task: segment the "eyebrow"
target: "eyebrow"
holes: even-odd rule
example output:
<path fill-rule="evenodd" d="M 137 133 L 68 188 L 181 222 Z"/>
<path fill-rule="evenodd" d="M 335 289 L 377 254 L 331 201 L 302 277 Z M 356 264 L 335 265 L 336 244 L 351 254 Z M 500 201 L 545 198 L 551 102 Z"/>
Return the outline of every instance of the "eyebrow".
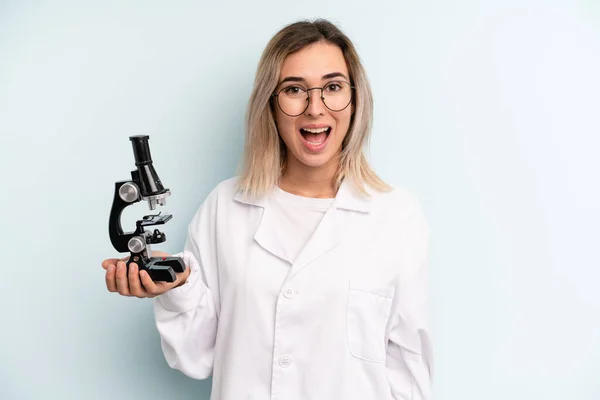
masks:
<path fill-rule="evenodd" d="M 288 76 L 281 81 L 279 85 L 280 85 L 286 82 L 306 82 L 304 78 L 300 77 L 290 76 Z M 333 72 L 323 76 L 321 79 L 324 80 L 333 78 L 338 77 L 342 77 L 349 81 L 349 80 L 343 73 L 339 72 Z"/>

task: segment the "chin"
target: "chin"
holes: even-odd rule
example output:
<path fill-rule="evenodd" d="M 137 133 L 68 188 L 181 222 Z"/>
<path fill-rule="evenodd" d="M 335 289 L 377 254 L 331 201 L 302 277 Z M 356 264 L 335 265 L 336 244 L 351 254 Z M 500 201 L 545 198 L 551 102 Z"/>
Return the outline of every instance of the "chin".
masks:
<path fill-rule="evenodd" d="M 323 167 L 330 164 L 334 158 L 333 154 L 324 153 L 320 154 L 313 154 L 307 153 L 301 150 L 301 153 L 298 158 L 298 154 L 293 154 L 299 162 L 304 165 L 312 168 L 316 168 Z"/>

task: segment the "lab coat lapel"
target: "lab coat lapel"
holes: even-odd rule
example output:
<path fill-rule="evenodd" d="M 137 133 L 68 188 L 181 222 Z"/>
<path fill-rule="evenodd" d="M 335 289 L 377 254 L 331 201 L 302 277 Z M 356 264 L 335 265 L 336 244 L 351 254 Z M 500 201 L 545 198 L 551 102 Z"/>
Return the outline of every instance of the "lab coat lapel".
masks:
<path fill-rule="evenodd" d="M 235 197 L 235 201 L 262 208 L 262 213 L 259 220 L 257 229 L 254 235 L 254 239 L 262 248 L 279 258 L 285 261 L 289 261 L 286 254 L 282 236 L 278 230 L 278 224 L 269 206 L 269 200 L 272 192 L 257 198 L 246 197 L 239 190 Z"/>
<path fill-rule="evenodd" d="M 286 253 L 283 241 L 284 239 L 278 228 L 278 224 L 271 211 L 268 205 L 264 207 L 262 217 L 256 232 L 254 238 L 259 245 L 269 252 L 283 260 L 289 262 L 289 258 Z"/>
<path fill-rule="evenodd" d="M 355 218 L 357 218 L 359 213 L 369 212 L 370 206 L 369 199 L 361 197 L 345 180 L 341 186 L 332 205 L 328 210 L 291 267 L 290 278 L 295 275 L 306 266 L 320 258 L 333 249 L 341 243 L 345 235 L 352 226 L 351 222 Z"/>
<path fill-rule="evenodd" d="M 337 246 L 342 240 L 345 229 L 346 222 L 349 216 L 344 214 L 344 210 L 338 210 L 334 203 L 325 214 L 314 232 L 310 237 L 293 264 L 290 277 L 296 274 L 307 265 L 318 259 Z"/>

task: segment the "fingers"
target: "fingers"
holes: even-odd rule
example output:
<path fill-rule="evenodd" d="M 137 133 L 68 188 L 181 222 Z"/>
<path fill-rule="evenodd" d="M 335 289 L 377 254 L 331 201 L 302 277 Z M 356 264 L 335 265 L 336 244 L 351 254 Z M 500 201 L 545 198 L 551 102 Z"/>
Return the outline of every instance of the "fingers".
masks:
<path fill-rule="evenodd" d="M 118 293 L 124 296 L 130 296 L 129 284 L 127 275 L 126 270 L 127 270 L 125 261 L 118 261 L 117 265 L 116 274 L 116 287 Z"/>
<path fill-rule="evenodd" d="M 164 293 L 175 287 L 179 284 L 180 280 L 178 279 L 173 282 L 160 281 L 154 282 L 151 278 L 147 271 L 140 271 L 140 278 L 143 286 L 147 293 L 149 298 L 155 297 Z M 178 276 L 181 274 L 177 274 Z"/>
<path fill-rule="evenodd" d="M 107 290 L 110 292 L 116 292 L 117 290 L 116 282 L 115 277 L 115 271 L 116 269 L 115 265 L 108 265 L 107 270 L 105 278 Z"/>
<path fill-rule="evenodd" d="M 102 264 L 101 263 L 103 269 L 107 270 L 108 267 L 112 265 L 112 266 L 116 266 L 116 265 L 119 260 L 120 259 L 115 258 L 111 258 L 103 261 Z"/>
<path fill-rule="evenodd" d="M 131 295 L 135 296 L 139 298 L 143 298 L 148 297 L 148 293 L 146 291 L 142 286 L 140 279 L 140 273 L 138 273 L 138 265 L 135 263 L 131 263 L 129 266 L 128 280 L 129 284 L 129 290 Z"/>
<path fill-rule="evenodd" d="M 117 292 L 122 295 L 130 297 L 133 296 L 140 298 L 153 298 L 179 285 L 180 282 L 185 280 L 189 274 L 189 268 L 186 267 L 186 272 L 177 274 L 178 279 L 174 282 L 154 282 L 146 270 L 139 270 L 137 263 L 131 263 L 128 269 L 125 261 L 118 259 L 108 259 L 103 261 L 102 265 L 106 270 L 105 281 L 108 292 Z"/>
<path fill-rule="evenodd" d="M 122 295 L 130 297 L 135 296 L 141 298 L 150 297 L 141 284 L 138 271 L 138 267 L 136 263 L 131 263 L 128 269 L 125 262 L 126 261 L 118 260 L 115 265 L 108 265 L 105 279 L 108 292 L 117 292 Z"/>
<path fill-rule="evenodd" d="M 153 281 L 148 273 L 144 270 L 139 272 L 140 279 L 145 291 L 148 293 L 148 297 L 154 297 L 167 290 L 161 290 L 157 284 Z"/>
<path fill-rule="evenodd" d="M 112 265 L 116 267 L 116 265 L 118 262 L 119 261 L 128 261 L 129 257 L 118 259 L 120 258 L 110 258 L 103 261 L 101 265 L 102 265 L 102 268 L 106 270 L 110 265 Z"/>

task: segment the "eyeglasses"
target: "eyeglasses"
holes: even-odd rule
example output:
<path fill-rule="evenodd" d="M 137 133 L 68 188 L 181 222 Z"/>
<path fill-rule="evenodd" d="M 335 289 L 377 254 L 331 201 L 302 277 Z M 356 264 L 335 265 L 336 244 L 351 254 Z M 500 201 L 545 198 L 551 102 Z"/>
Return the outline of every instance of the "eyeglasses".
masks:
<path fill-rule="evenodd" d="M 325 106 L 330 110 L 336 112 L 344 110 L 352 102 L 353 91 L 355 87 L 344 81 L 332 81 L 321 87 L 315 87 L 306 89 L 300 85 L 296 84 L 284 87 L 271 96 L 277 100 L 277 103 L 282 112 L 289 116 L 294 117 L 301 115 L 308 109 L 309 103 L 309 91 L 317 89 L 321 91 L 321 98 Z"/>

